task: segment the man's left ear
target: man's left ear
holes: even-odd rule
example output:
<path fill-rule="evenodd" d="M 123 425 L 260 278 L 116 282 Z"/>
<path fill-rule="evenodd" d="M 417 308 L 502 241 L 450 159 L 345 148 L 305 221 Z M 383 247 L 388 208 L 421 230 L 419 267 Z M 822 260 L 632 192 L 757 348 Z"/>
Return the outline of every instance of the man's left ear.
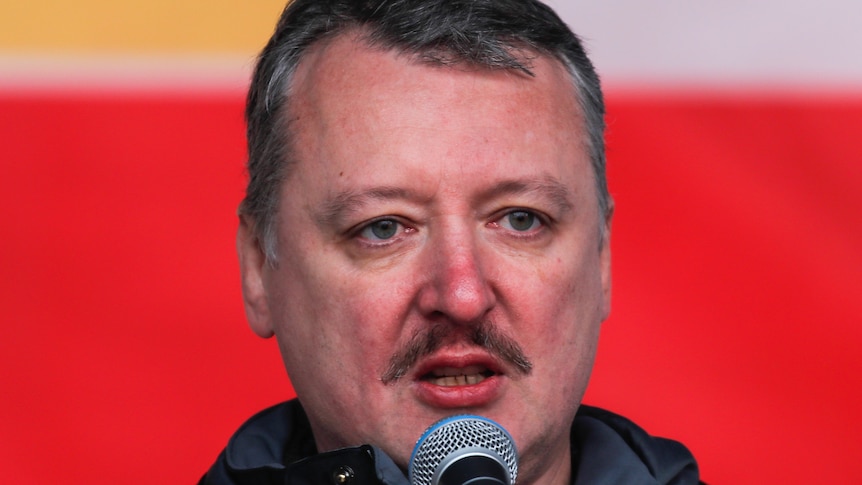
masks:
<path fill-rule="evenodd" d="M 240 222 L 237 234 L 237 250 L 242 281 L 242 291 L 247 319 L 252 330 L 262 338 L 268 338 L 274 335 L 266 290 L 264 283 L 264 274 L 267 262 L 260 243 L 253 230 L 252 223 L 246 217 L 240 216 Z"/>
<path fill-rule="evenodd" d="M 600 257 L 602 285 L 602 310 L 603 320 L 609 316 L 611 303 L 611 293 L 612 281 L 610 240 L 611 236 L 611 229 L 614 210 L 615 205 L 613 199 L 609 197 L 608 204 L 608 208 L 604 215 L 603 226 L 603 231 L 600 250 Z"/>

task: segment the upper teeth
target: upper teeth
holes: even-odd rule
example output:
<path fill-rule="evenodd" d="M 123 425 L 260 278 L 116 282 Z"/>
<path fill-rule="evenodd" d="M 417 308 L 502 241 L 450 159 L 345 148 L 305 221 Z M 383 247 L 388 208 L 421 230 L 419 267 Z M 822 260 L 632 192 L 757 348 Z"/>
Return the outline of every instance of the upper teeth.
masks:
<path fill-rule="evenodd" d="M 487 370 L 483 367 L 474 365 L 463 368 L 446 367 L 434 369 L 432 373 L 435 377 L 456 376 L 460 376 L 476 374 L 480 374 Z"/>
<path fill-rule="evenodd" d="M 431 382 L 439 386 L 443 386 L 447 387 L 477 384 L 486 378 L 480 374 L 471 374 L 469 375 L 435 377 L 431 379 Z"/>
<path fill-rule="evenodd" d="M 487 373 L 487 369 L 481 366 L 470 366 L 463 368 L 458 368 L 448 367 L 435 369 L 431 372 L 430 381 L 436 385 L 443 386 L 459 386 L 477 384 L 485 380 Z"/>

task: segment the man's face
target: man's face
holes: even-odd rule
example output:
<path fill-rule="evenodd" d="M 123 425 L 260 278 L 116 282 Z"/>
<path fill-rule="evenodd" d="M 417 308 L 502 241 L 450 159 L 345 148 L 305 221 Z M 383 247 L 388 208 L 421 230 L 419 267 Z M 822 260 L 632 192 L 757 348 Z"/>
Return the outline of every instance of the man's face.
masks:
<path fill-rule="evenodd" d="M 588 381 L 601 322 L 608 313 L 610 280 L 609 248 L 600 231 L 607 222 L 600 213 L 579 110 L 570 80 L 559 63 L 540 56 L 533 63 L 534 78 L 520 73 L 459 66 L 429 66 L 389 51 L 374 50 L 346 34 L 309 52 L 294 77 L 290 115 L 295 160 L 283 187 L 277 222 L 279 265 L 267 267 L 245 225 L 240 228 L 239 244 L 247 309 L 252 327 L 262 336 L 276 335 L 290 379 L 309 416 L 319 450 L 370 443 L 379 446 L 405 467 L 416 440 L 429 425 L 443 417 L 462 413 L 479 414 L 497 421 L 513 435 L 521 457 L 520 478 L 529 483 L 544 473 L 563 480 L 568 473 L 568 430 Z"/>

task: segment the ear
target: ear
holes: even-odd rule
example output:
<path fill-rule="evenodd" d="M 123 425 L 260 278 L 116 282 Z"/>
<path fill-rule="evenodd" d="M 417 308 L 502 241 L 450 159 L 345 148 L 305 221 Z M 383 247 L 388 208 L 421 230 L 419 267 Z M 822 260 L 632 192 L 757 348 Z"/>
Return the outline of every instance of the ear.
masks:
<path fill-rule="evenodd" d="M 611 251 L 610 244 L 612 220 L 615 206 L 613 199 L 609 197 L 607 211 L 604 215 L 603 228 L 603 232 L 601 240 L 600 255 L 602 294 L 602 320 L 604 320 L 609 316 L 611 304 L 612 271 L 611 270 Z"/>
<path fill-rule="evenodd" d="M 274 335 L 266 290 L 264 282 L 267 262 L 259 241 L 253 230 L 251 222 L 246 217 L 240 216 L 240 222 L 237 234 L 237 249 L 242 281 L 242 291 L 247 319 L 252 330 L 261 337 L 268 338 Z"/>

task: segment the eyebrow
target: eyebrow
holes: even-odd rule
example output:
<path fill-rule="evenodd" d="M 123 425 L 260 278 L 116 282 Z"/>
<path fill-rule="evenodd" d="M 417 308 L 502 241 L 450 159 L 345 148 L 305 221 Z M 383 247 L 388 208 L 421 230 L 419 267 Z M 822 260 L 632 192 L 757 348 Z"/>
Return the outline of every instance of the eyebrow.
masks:
<path fill-rule="evenodd" d="M 571 210 L 574 206 L 571 191 L 567 186 L 557 180 L 549 177 L 538 179 L 531 179 L 523 180 L 519 179 L 505 180 L 495 185 L 489 189 L 481 193 L 478 198 L 479 201 L 487 201 L 501 196 L 510 195 L 538 194 L 547 199 L 563 211 Z"/>
<path fill-rule="evenodd" d="M 314 218 L 319 225 L 326 226 L 336 226 L 350 214 L 358 211 L 364 206 L 371 202 L 391 200 L 419 200 L 418 196 L 410 191 L 399 187 L 381 186 L 358 191 L 349 190 L 340 192 L 322 204 L 321 209 L 315 213 Z"/>

